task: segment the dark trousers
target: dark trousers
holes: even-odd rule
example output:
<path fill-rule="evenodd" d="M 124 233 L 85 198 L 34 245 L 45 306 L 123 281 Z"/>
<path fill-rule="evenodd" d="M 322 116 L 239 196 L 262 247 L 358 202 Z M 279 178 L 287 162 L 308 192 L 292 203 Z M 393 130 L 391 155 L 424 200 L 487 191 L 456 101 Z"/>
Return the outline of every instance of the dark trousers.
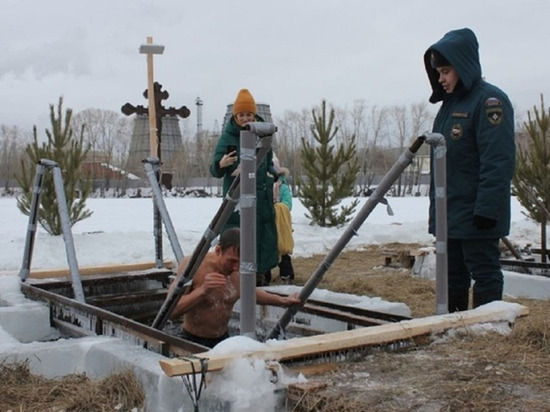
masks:
<path fill-rule="evenodd" d="M 468 309 L 469 288 L 472 280 L 474 281 L 473 292 L 473 308 L 496 300 L 502 300 L 503 286 L 503 275 L 501 270 L 500 259 L 499 239 L 448 239 L 448 276 L 449 312 Z"/>
<path fill-rule="evenodd" d="M 272 276 L 271 274 L 271 270 L 270 270 L 266 272 L 257 272 L 256 275 L 256 286 L 269 286 L 271 281 Z"/>
<path fill-rule="evenodd" d="M 293 280 L 295 275 L 294 272 L 291 256 L 287 254 L 288 255 L 283 255 L 281 256 L 281 260 L 278 265 L 279 269 L 279 277 L 289 279 Z"/>
<path fill-rule="evenodd" d="M 208 338 L 200 337 L 196 335 L 192 334 L 187 331 L 182 327 L 177 335 L 182 338 L 202 345 L 208 347 L 212 348 L 225 339 L 229 338 L 229 332 L 217 338 Z"/>

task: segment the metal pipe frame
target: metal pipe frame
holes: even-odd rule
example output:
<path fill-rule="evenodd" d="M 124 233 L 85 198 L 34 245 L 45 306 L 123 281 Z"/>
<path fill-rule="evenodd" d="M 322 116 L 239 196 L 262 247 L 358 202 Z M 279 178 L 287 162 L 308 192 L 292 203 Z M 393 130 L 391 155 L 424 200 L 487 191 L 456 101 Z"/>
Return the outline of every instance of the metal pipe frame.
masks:
<path fill-rule="evenodd" d="M 178 265 L 183 259 L 184 255 L 179 242 L 171 219 L 166 206 L 160 187 L 160 183 L 157 177 L 160 169 L 160 160 L 156 157 L 149 157 L 143 161 L 145 170 L 153 192 L 153 198 L 157 209 L 164 225 Z M 161 259 L 160 266 L 158 261 L 156 262 L 157 268 L 162 267 L 163 263 Z"/>
<path fill-rule="evenodd" d="M 52 171 L 55 191 L 57 200 L 59 216 L 61 221 L 63 238 L 65 244 L 66 254 L 72 280 L 72 285 L 75 299 L 80 302 L 84 302 L 85 298 L 82 286 L 76 255 L 71 229 L 71 225 L 61 170 L 56 162 L 48 159 L 41 159 L 37 165 L 33 190 L 33 194 L 29 218 L 26 241 L 23 260 L 20 276 L 23 282 L 27 279 L 30 273 L 30 267 L 34 245 L 35 236 L 40 204 L 40 197 L 42 189 L 44 173 L 48 170 Z"/>

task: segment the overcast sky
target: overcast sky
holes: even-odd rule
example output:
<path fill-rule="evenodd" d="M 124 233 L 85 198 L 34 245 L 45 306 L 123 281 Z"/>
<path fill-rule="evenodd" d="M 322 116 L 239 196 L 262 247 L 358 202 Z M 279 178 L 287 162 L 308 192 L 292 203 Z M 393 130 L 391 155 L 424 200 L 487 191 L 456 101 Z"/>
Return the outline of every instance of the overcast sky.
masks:
<path fill-rule="evenodd" d="M 424 51 L 451 29 L 471 27 L 478 35 L 483 72 L 486 78 L 506 91 L 520 113 L 539 103 L 540 94 L 550 95 L 550 0 L 463 0 L 457 3 L 431 0 L 279 0 L 275 1 L 225 0 L 102 0 L 86 1 L 64 0 L 2 0 L 0 19 L 0 124 L 15 125 L 30 130 L 35 123 L 41 132 L 49 125 L 49 106 L 63 96 L 65 105 L 76 111 L 92 108 L 117 111 L 126 102 L 148 106 L 142 94 L 147 86 L 147 59 L 138 50 L 150 35 L 156 44 L 165 45 L 165 52 L 154 59 L 154 78 L 171 94 L 164 107 L 185 105 L 193 112 L 187 121 L 193 131 L 197 124 L 195 100 L 199 95 L 203 102 L 203 128 L 212 129 L 216 119 L 221 125 L 227 104 L 232 103 L 239 88 L 249 88 L 258 102 L 270 104 L 273 115 L 281 115 L 286 110 L 308 109 L 326 99 L 329 104 L 343 107 L 363 98 L 370 107 L 425 102 L 430 94 L 422 59 Z"/>

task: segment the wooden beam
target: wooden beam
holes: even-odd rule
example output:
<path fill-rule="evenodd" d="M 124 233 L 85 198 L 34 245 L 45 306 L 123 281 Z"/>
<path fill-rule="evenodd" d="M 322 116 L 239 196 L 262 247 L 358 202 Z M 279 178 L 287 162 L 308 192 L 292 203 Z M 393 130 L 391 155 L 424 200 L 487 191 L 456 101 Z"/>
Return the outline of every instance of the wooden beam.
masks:
<path fill-rule="evenodd" d="M 160 157 L 158 151 L 159 142 L 158 138 L 156 106 L 155 105 L 154 77 L 153 62 L 153 53 L 147 53 L 147 69 L 148 87 L 147 91 L 148 97 L 148 109 L 150 140 L 150 155 L 153 157 Z M 152 46 L 153 42 L 152 37 L 147 37 L 147 44 Z"/>
<path fill-rule="evenodd" d="M 449 329 L 468 326 L 479 323 L 493 322 L 507 320 L 511 310 L 519 312 L 519 316 L 526 316 L 529 312 L 527 307 L 513 303 L 506 303 L 505 306 L 512 305 L 506 309 L 500 302 L 498 307 L 483 307 L 468 311 L 432 316 L 365 328 L 292 339 L 281 341 L 271 341 L 264 344 L 264 349 L 253 351 L 239 351 L 229 354 L 217 354 L 212 351 L 196 354 L 191 358 L 162 359 L 159 363 L 165 374 L 171 377 L 192 374 L 194 370 L 201 371 L 200 359 L 208 359 L 208 371 L 216 371 L 222 369 L 234 359 L 239 358 L 258 358 L 266 360 L 286 361 L 314 354 L 321 354 L 336 351 L 344 351 L 356 348 L 382 344 L 409 339 L 423 335 L 442 332 Z"/>
<path fill-rule="evenodd" d="M 121 264 L 105 266 L 92 266 L 79 268 L 80 275 L 89 275 L 108 274 L 154 269 L 156 264 L 152 262 L 143 262 L 145 263 Z M 51 269 L 39 270 L 30 272 L 29 278 L 40 279 L 62 277 L 66 277 L 70 275 L 70 271 L 67 267 L 62 269 Z M 172 269 L 174 266 L 173 262 L 164 262 L 164 268 Z"/>

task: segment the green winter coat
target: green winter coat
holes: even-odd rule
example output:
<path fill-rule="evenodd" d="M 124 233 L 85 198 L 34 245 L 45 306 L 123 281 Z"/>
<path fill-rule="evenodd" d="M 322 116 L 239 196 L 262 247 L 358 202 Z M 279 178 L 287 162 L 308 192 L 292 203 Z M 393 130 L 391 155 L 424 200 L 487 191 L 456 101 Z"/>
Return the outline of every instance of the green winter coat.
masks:
<path fill-rule="evenodd" d="M 256 178 L 256 208 L 257 212 L 256 227 L 257 253 L 256 257 L 257 263 L 257 272 L 267 272 L 278 264 L 277 234 L 275 223 L 275 211 L 273 201 L 273 184 L 278 175 L 273 166 L 273 154 L 270 149 L 258 167 Z M 218 178 L 223 178 L 223 195 L 225 196 L 235 178 L 232 174 L 240 163 L 240 159 L 228 168 L 219 169 L 219 162 L 228 150 L 228 146 L 236 146 L 237 156 L 240 156 L 240 133 L 242 129 L 231 117 L 218 141 L 210 167 L 211 176 Z M 224 228 L 240 226 L 240 212 L 233 212 Z M 256 115 L 256 121 L 264 121 L 260 117 Z"/>
<path fill-rule="evenodd" d="M 285 175 L 280 175 L 279 178 L 281 180 L 281 184 L 279 190 L 279 201 L 283 203 L 287 206 L 290 211 L 292 210 L 292 194 L 288 185 Z"/>
<path fill-rule="evenodd" d="M 482 238 L 498 238 L 508 235 L 510 226 L 510 188 L 515 166 L 515 148 L 513 108 L 506 94 L 501 90 L 483 80 L 478 50 L 478 43 L 474 33 L 468 29 L 460 29 L 448 33 L 440 40 L 429 48 L 424 55 L 424 63 L 433 92 L 429 100 L 432 104 L 443 101 L 433 125 L 433 132 L 444 134 L 446 142 L 448 238 L 455 239 Z M 431 50 L 436 50 L 443 55 L 458 73 L 460 80 L 452 94 L 447 94 L 438 82 L 438 73 L 431 65 L 430 58 Z M 429 232 L 435 235 L 435 207 L 433 177 L 433 155 L 431 169 Z M 473 223 L 474 215 L 496 220 L 496 227 L 486 230 L 478 230 Z"/>

